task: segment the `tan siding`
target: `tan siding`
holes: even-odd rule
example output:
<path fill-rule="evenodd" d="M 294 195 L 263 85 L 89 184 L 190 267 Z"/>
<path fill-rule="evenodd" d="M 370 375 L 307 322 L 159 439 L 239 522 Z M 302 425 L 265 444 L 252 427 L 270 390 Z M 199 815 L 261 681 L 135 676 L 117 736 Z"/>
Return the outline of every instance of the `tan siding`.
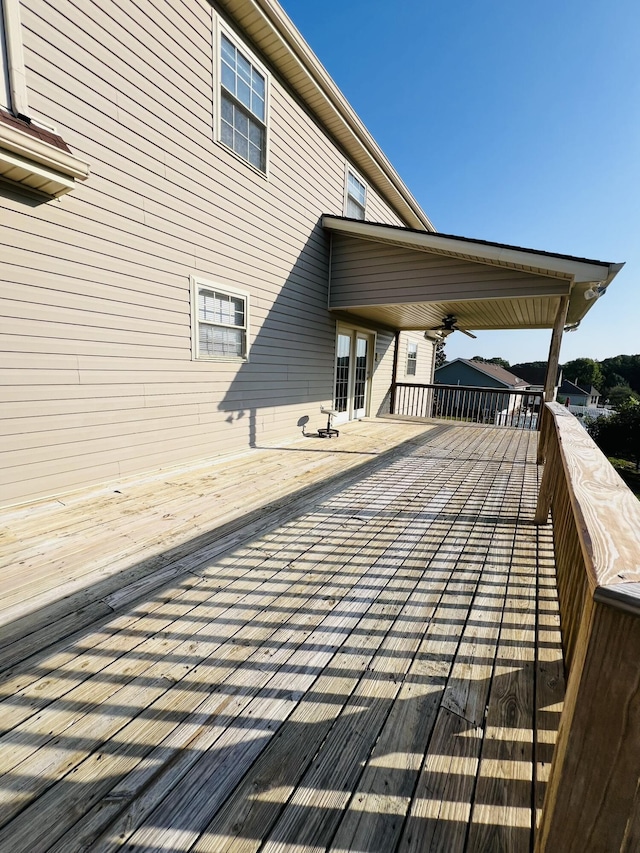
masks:
<path fill-rule="evenodd" d="M 432 343 L 424 338 L 424 334 L 420 332 L 403 332 L 400 336 L 400 340 L 397 381 L 421 384 L 430 384 L 433 380 L 433 368 L 434 348 Z M 408 347 L 408 342 L 417 343 L 416 375 L 408 375 L 406 371 Z"/>
<path fill-rule="evenodd" d="M 8 503 L 56 493 L 129 474 L 240 450 L 250 445 L 294 439 L 299 434 L 298 419 L 308 414 L 311 428 L 321 425 L 320 404 L 332 402 L 336 320 L 327 312 L 328 241 L 318 222 L 323 212 L 342 215 L 345 157 L 276 77 L 272 77 L 269 176 L 261 176 L 213 140 L 212 11 L 204 0 L 164 3 L 100 0 L 95 3 L 22 1 L 24 36 L 30 107 L 35 116 L 54 123 L 74 152 L 92 165 L 89 181 L 58 201 L 39 205 L 9 187 L 0 191 L 3 226 L 0 238 L 5 323 L 0 341 L 0 381 L 5 420 L 2 427 L 0 503 Z M 194 273 L 250 292 L 250 363 L 192 361 L 189 276 Z M 393 335 L 379 334 L 371 413 L 381 406 L 391 377 Z M 379 222 L 403 223 L 370 186 L 366 216 Z"/>
<path fill-rule="evenodd" d="M 377 360 L 375 364 L 372 382 L 371 407 L 370 412 L 373 417 L 389 413 L 390 391 L 393 375 L 394 341 L 395 337 L 393 333 L 387 332 L 379 332 L 377 336 L 376 345 Z"/>
<path fill-rule="evenodd" d="M 334 235 L 332 251 L 331 306 L 336 309 L 352 306 L 420 302 L 478 298 L 478 285 L 482 284 L 482 297 L 486 299 L 518 295 L 524 296 L 563 293 L 568 291 L 568 283 L 559 279 L 547 278 L 523 272 L 519 273 L 485 264 L 472 263 L 439 255 L 342 236 Z"/>

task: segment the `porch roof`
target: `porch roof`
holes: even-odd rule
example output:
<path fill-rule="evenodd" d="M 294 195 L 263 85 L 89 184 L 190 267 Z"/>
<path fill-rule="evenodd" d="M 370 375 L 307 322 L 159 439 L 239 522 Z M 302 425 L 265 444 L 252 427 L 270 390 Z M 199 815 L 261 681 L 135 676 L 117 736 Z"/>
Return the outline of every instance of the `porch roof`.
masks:
<path fill-rule="evenodd" d="M 597 300 L 584 297 L 589 288 L 607 287 L 623 265 L 607 262 L 383 224 L 325 215 L 321 223 L 332 236 L 329 308 L 335 311 L 346 312 L 397 330 L 420 330 L 438 327 L 445 315 L 454 314 L 461 326 L 468 329 L 520 329 L 553 328 L 562 296 L 570 297 L 566 324 L 578 324 Z"/>

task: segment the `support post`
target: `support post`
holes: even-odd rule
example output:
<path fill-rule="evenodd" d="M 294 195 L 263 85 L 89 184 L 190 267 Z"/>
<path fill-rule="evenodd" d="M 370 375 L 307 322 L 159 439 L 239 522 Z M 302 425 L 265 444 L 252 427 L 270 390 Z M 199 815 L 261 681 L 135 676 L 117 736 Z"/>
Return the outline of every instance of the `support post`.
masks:
<path fill-rule="evenodd" d="M 394 348 L 392 372 L 392 381 L 390 395 L 390 414 L 394 416 L 396 407 L 396 390 L 397 376 L 399 352 L 399 344 L 400 332 L 396 330 L 394 338 Z"/>
<path fill-rule="evenodd" d="M 562 339 L 563 331 L 565 325 L 569 302 L 569 296 L 565 295 L 560 298 L 560 302 L 556 316 L 551 341 L 544 390 L 544 402 L 553 402 L 555 397 L 555 383 L 558 371 L 559 358 Z"/>

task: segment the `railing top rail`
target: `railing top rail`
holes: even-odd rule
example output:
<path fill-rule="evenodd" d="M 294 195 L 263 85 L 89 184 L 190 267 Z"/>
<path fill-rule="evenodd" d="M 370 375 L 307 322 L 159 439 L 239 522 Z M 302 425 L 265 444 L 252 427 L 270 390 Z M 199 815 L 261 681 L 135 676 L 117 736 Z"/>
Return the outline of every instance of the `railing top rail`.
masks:
<path fill-rule="evenodd" d="M 577 419 L 558 403 L 545 403 L 547 427 L 555 430 L 560 454 L 589 582 L 594 598 L 632 612 L 640 612 L 640 502 L 620 477 Z"/>
<path fill-rule="evenodd" d="M 392 383 L 397 387 L 407 387 L 431 389 L 436 389 L 466 391 L 491 392 L 505 394 L 519 394 L 541 398 L 543 395 L 543 391 L 536 391 L 525 389 L 517 389 L 476 386 L 452 385 L 437 383 L 430 384 L 422 383 L 400 382 Z"/>

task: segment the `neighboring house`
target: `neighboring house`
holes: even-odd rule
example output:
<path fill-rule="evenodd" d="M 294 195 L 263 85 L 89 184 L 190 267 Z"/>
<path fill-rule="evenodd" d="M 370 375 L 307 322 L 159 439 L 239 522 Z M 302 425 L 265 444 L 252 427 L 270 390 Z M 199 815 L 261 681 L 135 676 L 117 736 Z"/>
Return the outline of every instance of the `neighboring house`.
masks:
<path fill-rule="evenodd" d="M 570 405 L 582 407 L 596 407 L 600 399 L 600 392 L 592 386 L 587 389 L 581 387 L 576 383 L 565 379 L 560 386 L 558 390 L 557 398 L 559 402 L 564 403 L 568 400 Z"/>
<path fill-rule="evenodd" d="M 434 381 L 441 384 L 458 385 L 521 391 L 527 389 L 529 383 L 524 379 L 516 376 L 499 365 L 462 358 L 458 358 L 444 364 L 434 372 Z"/>
<path fill-rule="evenodd" d="M 222 454 L 296 438 L 306 418 L 310 427 L 323 425 L 320 406 L 333 405 L 341 421 L 388 411 L 392 381 L 430 382 L 434 347 L 422 335 L 453 311 L 468 328 L 555 328 L 561 315 L 575 325 L 595 301 L 582 298 L 587 287 L 608 285 L 620 266 L 438 233 L 276 0 L 198 0 L 161 4 L 145 0 L 79 4 L 66 0 L 4 0 L 0 101 L 1 310 L 4 321 L 0 363 L 3 405 L 0 504 L 12 504 L 170 466 L 192 464 Z"/>
<path fill-rule="evenodd" d="M 546 367 L 540 367 L 524 365 L 519 365 L 516 367 L 519 377 L 528 383 L 529 390 L 536 391 L 543 391 L 546 375 Z M 559 387 L 562 381 L 562 371 L 560 368 L 557 372 L 554 388 L 556 394 Z"/>
<path fill-rule="evenodd" d="M 511 373 L 499 365 L 460 358 L 456 358 L 435 370 L 434 379 L 436 384 L 459 386 L 483 389 L 487 389 L 485 393 L 469 395 L 462 392 L 453 392 L 453 396 L 440 393 L 437 399 L 440 403 L 440 414 L 453 414 L 465 416 L 467 409 L 471 412 L 470 419 L 486 422 L 506 423 L 510 421 L 513 414 L 527 408 L 531 410 L 534 400 L 519 394 L 515 395 L 508 392 L 522 392 L 529 389 L 527 382 Z M 452 399 L 456 411 L 450 411 Z"/>

